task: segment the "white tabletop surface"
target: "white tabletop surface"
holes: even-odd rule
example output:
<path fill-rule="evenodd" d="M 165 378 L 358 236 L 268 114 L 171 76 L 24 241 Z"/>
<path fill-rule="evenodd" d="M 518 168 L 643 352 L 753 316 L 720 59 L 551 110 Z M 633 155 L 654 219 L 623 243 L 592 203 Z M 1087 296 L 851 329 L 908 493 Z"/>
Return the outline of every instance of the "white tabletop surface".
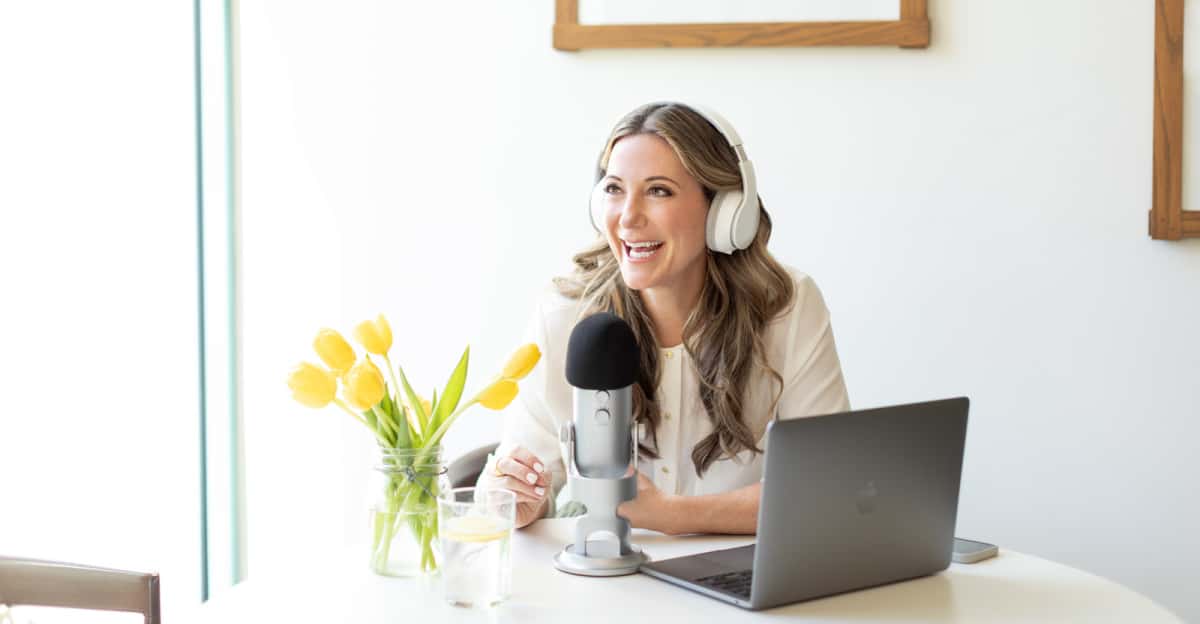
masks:
<path fill-rule="evenodd" d="M 462 609 L 443 603 L 438 579 L 397 579 L 378 577 L 367 570 L 365 551 L 341 551 L 331 555 L 299 554 L 288 570 L 255 576 L 215 598 L 183 621 L 201 623 L 268 622 L 304 623 L 311 622 L 600 622 L 734 622 L 788 619 L 809 622 L 1005 622 L 1096 622 L 1179 623 L 1179 619 L 1147 598 L 1113 582 L 1070 567 L 1001 548 L 999 556 L 973 565 L 951 564 L 950 568 L 934 576 L 757 612 L 747 611 L 641 574 L 612 578 L 579 577 L 558 572 L 550 559 L 569 539 L 574 520 L 543 520 L 515 534 L 513 546 L 513 595 L 509 601 L 493 609 Z M 672 537 L 636 530 L 633 538 L 652 558 L 660 559 L 749 543 L 753 539 L 725 536 Z"/>

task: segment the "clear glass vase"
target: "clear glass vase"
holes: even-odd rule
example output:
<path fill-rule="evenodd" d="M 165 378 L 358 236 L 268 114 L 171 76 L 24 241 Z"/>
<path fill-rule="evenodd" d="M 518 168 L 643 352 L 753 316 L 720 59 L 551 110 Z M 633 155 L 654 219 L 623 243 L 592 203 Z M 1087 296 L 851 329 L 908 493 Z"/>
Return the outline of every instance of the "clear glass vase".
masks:
<path fill-rule="evenodd" d="M 431 573 L 437 570 L 440 554 L 438 535 L 437 500 L 439 493 L 450 488 L 442 458 L 442 448 L 437 446 L 427 449 L 382 449 L 380 463 L 373 468 L 374 502 L 370 510 L 371 548 L 369 566 L 375 573 L 386 576 L 412 577 Z"/>

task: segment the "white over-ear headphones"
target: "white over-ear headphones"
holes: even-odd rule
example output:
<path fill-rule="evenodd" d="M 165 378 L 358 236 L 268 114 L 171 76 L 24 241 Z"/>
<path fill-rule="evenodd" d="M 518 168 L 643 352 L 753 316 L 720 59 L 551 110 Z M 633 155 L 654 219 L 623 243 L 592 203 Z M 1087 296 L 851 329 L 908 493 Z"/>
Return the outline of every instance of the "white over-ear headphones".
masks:
<path fill-rule="evenodd" d="M 707 215 L 706 228 L 706 241 L 709 249 L 727 254 L 749 247 L 758 231 L 760 207 L 758 199 L 754 169 L 744 150 L 741 138 L 725 119 L 713 111 L 693 105 L 683 105 L 705 118 L 719 131 L 736 153 L 742 184 L 739 190 L 717 191 L 711 201 Z M 600 200 L 602 189 L 598 179 L 589 202 L 589 214 L 593 227 L 599 232 L 603 232 L 604 219 Z"/>

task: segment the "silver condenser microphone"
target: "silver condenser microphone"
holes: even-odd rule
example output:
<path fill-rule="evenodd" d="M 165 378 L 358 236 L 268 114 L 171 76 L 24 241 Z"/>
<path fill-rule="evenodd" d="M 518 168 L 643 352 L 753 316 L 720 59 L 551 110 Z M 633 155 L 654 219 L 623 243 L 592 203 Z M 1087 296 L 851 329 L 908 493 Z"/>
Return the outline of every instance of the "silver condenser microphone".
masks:
<path fill-rule="evenodd" d="M 579 323 L 570 336 L 566 361 L 566 379 L 574 388 L 574 412 L 572 421 L 563 425 L 561 439 L 572 496 L 586 507 L 586 514 L 577 520 L 574 543 L 567 545 L 555 558 L 555 566 L 564 572 L 593 576 L 612 576 L 634 573 L 647 558 L 639 548 L 630 543 L 630 524 L 615 513 L 620 503 L 637 497 L 637 438 L 632 415 L 632 388 L 639 373 L 639 351 L 633 332 L 626 322 L 613 314 L 600 313 L 588 317 Z"/>

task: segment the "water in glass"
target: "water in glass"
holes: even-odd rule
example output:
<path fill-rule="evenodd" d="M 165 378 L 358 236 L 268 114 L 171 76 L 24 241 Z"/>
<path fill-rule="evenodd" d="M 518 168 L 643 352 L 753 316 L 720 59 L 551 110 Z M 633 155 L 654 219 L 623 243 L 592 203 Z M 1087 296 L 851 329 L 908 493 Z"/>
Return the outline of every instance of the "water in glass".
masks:
<path fill-rule="evenodd" d="M 473 488 L 461 488 L 445 493 L 439 501 L 439 526 L 442 550 L 441 570 L 445 599 L 452 604 L 470 607 L 495 605 L 507 598 L 511 587 L 511 539 L 515 517 L 515 495 L 507 490 L 482 490 L 477 493 Z"/>

